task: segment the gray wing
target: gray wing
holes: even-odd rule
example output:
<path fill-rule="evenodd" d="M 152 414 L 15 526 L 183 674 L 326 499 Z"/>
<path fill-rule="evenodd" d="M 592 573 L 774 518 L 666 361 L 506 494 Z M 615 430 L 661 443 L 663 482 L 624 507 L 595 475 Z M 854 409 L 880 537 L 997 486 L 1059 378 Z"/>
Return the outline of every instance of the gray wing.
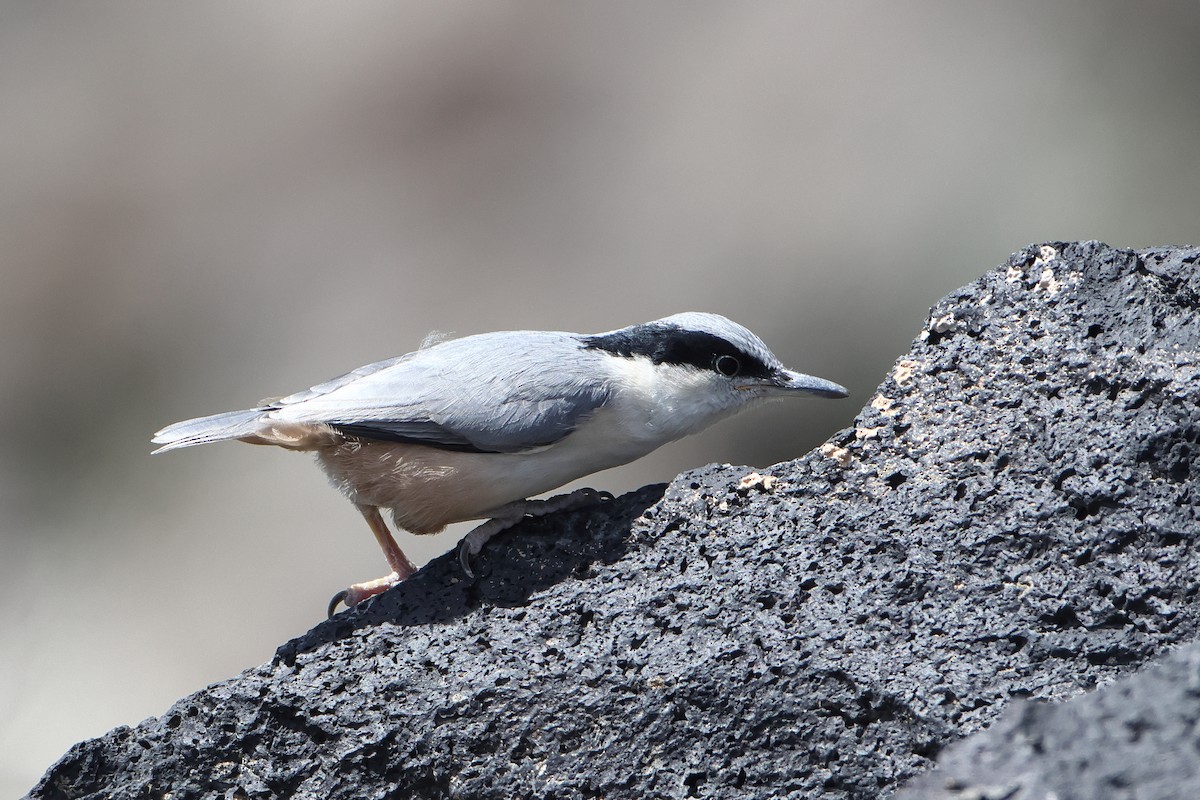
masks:
<path fill-rule="evenodd" d="M 350 435 L 379 440 L 411 442 L 449 449 L 482 452 L 517 452 L 553 444 L 569 434 L 581 420 L 601 406 L 609 397 L 608 385 L 594 368 L 588 368 L 587 355 L 573 335 L 553 332 L 501 332 L 448 341 L 401 357 L 372 365 L 281 400 L 266 414 L 270 420 L 327 424 Z"/>

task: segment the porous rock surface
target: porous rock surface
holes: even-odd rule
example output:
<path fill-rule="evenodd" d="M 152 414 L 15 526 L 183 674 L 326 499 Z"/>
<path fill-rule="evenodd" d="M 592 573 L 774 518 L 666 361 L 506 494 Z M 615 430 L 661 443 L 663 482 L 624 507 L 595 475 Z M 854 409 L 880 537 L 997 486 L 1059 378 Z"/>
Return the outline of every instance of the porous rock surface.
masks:
<path fill-rule="evenodd" d="M 949 747 L 939 756 L 937 768 L 907 784 L 894 800 L 1195 800 L 1200 797 L 1200 756 L 1197 752 L 1197 722 L 1200 718 L 1200 646 L 1192 642 L 1150 668 L 1096 691 L 1056 704 L 1025 700 L 1012 704 L 991 727 Z"/>
<path fill-rule="evenodd" d="M 591 509 L 527 522 L 490 543 L 477 563 L 478 580 L 466 581 L 450 557 L 439 558 L 397 589 L 282 646 L 273 661 L 184 698 L 159 718 L 74 746 L 33 789 L 31 798 L 133 797 L 510 798 L 782 797 L 875 798 L 929 767 L 945 744 L 990 725 L 1015 697 L 1060 701 L 1112 681 L 1196 635 L 1200 453 L 1198 250 L 1163 248 L 1132 252 L 1093 242 L 1034 246 L 935 305 L 920 335 L 850 426 L 804 458 L 762 470 L 712 465 Z"/>

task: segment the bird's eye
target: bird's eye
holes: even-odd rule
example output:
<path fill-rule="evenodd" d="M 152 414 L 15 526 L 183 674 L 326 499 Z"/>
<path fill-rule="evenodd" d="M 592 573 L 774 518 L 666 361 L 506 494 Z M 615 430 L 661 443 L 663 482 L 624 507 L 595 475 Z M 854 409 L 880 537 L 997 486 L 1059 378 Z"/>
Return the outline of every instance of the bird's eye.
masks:
<path fill-rule="evenodd" d="M 741 364 L 737 358 L 729 355 L 720 355 L 715 358 L 714 363 L 715 370 L 726 377 L 732 377 L 737 375 L 741 368 Z"/>

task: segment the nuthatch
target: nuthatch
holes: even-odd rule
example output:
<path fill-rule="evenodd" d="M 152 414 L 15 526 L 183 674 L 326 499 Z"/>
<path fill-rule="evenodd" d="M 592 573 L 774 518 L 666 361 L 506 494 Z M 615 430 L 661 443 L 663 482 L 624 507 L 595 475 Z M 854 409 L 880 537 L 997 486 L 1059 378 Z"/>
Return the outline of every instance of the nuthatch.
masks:
<path fill-rule="evenodd" d="M 458 551 L 468 576 L 471 558 L 489 538 L 522 519 L 591 502 L 598 494 L 587 489 L 539 502 L 526 499 L 594 472 L 630 462 L 762 400 L 802 393 L 839 399 L 848 393 L 836 383 L 786 369 L 757 336 L 722 315 L 690 312 L 599 334 L 529 331 L 494 332 L 445 341 L 393 359 L 370 364 L 312 388 L 253 408 L 185 421 L 164 428 L 153 437 L 157 452 L 228 439 L 314 452 L 321 467 L 364 516 L 393 571 L 383 578 L 354 585 L 334 596 L 328 609 L 331 616 L 340 601 L 351 607 L 409 577 L 416 569 L 396 543 L 380 513 L 387 508 L 396 526 L 416 534 L 431 534 L 456 521 L 489 519 L 464 537 Z"/>

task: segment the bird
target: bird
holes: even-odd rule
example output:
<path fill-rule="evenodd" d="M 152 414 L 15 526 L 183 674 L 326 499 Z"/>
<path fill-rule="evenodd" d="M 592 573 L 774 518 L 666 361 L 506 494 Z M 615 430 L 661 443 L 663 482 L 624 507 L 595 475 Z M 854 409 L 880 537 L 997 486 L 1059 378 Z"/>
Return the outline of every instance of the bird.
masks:
<path fill-rule="evenodd" d="M 391 572 L 383 577 L 353 585 L 335 594 L 327 609 L 331 618 L 341 603 L 349 609 L 408 578 L 417 570 L 398 545 L 382 515 L 387 511 L 395 527 L 418 535 L 436 533 L 455 521 L 486 520 L 464 537 L 457 550 L 463 571 L 472 578 L 471 560 L 491 537 L 524 519 L 597 502 L 606 496 L 588 488 L 544 500 L 529 500 L 591 473 L 632 462 L 663 446 L 764 401 L 791 396 L 848 397 L 843 385 L 788 369 L 751 330 L 717 313 L 686 312 L 597 334 L 527 330 L 492 332 L 438 341 L 401 356 L 364 366 L 311 388 L 246 409 L 186 420 L 167 426 L 153 435 L 154 454 L 227 439 L 312 453 L 330 480 L 360 511 L 381 548 Z"/>

